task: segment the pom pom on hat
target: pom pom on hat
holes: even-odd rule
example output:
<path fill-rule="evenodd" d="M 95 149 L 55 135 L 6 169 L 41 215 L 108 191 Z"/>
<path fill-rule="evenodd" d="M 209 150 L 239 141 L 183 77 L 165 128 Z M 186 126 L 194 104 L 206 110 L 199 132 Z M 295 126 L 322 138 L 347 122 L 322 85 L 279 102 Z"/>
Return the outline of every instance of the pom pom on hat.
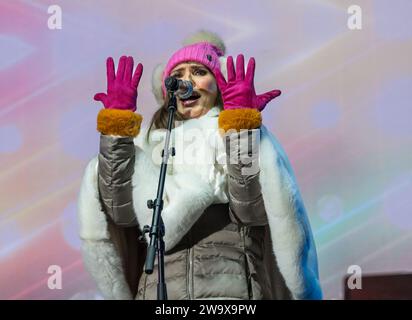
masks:
<path fill-rule="evenodd" d="M 225 55 L 226 51 L 226 47 L 223 41 L 218 34 L 209 31 L 203 30 L 201 30 L 189 36 L 183 41 L 183 45 L 186 46 L 194 44 L 201 42 L 207 42 L 213 45 L 219 49 L 221 53 L 221 56 Z"/>

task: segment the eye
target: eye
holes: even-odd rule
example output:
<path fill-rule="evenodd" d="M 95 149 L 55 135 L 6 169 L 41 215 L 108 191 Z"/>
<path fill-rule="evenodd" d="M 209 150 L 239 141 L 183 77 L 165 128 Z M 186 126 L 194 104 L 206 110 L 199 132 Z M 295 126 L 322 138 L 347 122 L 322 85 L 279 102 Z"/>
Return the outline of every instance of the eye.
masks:
<path fill-rule="evenodd" d="M 194 71 L 194 75 L 196 75 L 203 76 L 207 74 L 207 71 L 203 69 L 195 69 Z"/>
<path fill-rule="evenodd" d="M 172 77 L 181 78 L 182 76 L 180 72 L 175 72 L 177 73 L 172 73 L 171 75 Z"/>

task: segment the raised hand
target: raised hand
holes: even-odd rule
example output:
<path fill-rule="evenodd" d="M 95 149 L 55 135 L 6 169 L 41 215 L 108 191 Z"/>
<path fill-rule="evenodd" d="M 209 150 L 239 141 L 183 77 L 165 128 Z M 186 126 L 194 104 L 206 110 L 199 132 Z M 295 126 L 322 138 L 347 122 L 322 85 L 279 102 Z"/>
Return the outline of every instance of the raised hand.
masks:
<path fill-rule="evenodd" d="M 119 61 L 117 72 L 117 74 L 115 74 L 114 60 L 110 57 L 108 58 L 106 63 L 107 69 L 107 93 L 98 93 L 94 96 L 94 100 L 102 102 L 105 108 L 110 109 L 115 109 L 136 111 L 137 96 L 138 96 L 137 88 L 141 78 L 143 70 L 143 65 L 139 63 L 133 75 L 133 68 L 134 62 L 132 57 L 122 56 Z"/>
<path fill-rule="evenodd" d="M 255 109 L 262 111 L 269 102 L 281 94 L 281 90 L 272 90 L 262 94 L 256 95 L 254 84 L 255 60 L 253 57 L 249 60 L 246 75 L 244 69 L 244 56 L 241 54 L 237 56 L 236 63 L 236 72 L 234 65 L 232 56 L 227 57 L 227 69 L 228 79 L 226 80 L 220 70 L 215 70 L 216 80 L 221 92 L 225 110 L 234 109 L 243 109 L 248 108 Z"/>

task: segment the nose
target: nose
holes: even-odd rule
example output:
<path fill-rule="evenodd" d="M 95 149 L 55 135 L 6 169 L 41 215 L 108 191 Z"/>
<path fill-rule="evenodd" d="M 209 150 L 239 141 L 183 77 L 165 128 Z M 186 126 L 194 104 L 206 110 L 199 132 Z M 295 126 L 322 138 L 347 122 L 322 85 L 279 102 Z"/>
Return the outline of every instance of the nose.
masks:
<path fill-rule="evenodd" d="M 191 83 L 194 87 L 195 83 L 194 80 L 190 71 L 189 70 L 185 72 L 183 77 L 180 79 L 191 82 Z"/>

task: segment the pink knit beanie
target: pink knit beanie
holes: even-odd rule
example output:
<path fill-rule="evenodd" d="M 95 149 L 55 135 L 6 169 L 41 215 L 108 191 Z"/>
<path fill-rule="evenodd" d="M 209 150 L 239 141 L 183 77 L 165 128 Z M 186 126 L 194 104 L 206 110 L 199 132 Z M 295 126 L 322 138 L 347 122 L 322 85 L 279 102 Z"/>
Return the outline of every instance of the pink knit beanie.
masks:
<path fill-rule="evenodd" d="M 174 67 L 181 63 L 186 62 L 197 62 L 204 65 L 210 69 L 213 74 L 216 68 L 220 69 L 219 57 L 225 54 L 216 46 L 210 43 L 206 42 L 202 42 L 190 45 L 189 45 L 182 48 L 175 52 L 169 60 L 163 73 L 162 84 L 163 96 L 167 93 L 164 85 L 164 81 L 170 74 Z"/>
<path fill-rule="evenodd" d="M 200 31 L 187 38 L 184 42 L 184 47 L 183 47 L 175 52 L 168 61 L 165 67 L 159 66 L 154 71 L 152 82 L 153 91 L 159 103 L 163 102 L 166 95 L 166 90 L 164 85 L 164 81 L 170 74 L 174 67 L 183 62 L 195 62 L 205 65 L 214 74 L 216 69 L 220 70 L 222 61 L 219 58 L 224 56 L 225 52 L 225 45 L 218 35 L 207 31 Z M 159 78 L 159 76 L 159 68 L 163 69 Z M 161 92 L 159 92 L 160 86 L 161 88 Z M 223 73 L 226 70 L 222 70 Z"/>

